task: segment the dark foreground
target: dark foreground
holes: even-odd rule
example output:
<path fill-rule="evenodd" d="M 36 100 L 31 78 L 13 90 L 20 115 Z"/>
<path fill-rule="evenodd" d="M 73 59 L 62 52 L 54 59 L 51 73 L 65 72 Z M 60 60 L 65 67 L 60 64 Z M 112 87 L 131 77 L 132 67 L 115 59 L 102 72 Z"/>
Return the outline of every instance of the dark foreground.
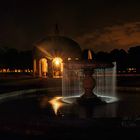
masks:
<path fill-rule="evenodd" d="M 140 119 L 139 115 L 140 111 L 134 111 L 131 109 L 135 106 L 129 105 L 132 108 L 128 108 L 132 111 L 129 112 L 129 110 L 122 107 L 121 111 L 119 113 L 124 116 L 119 117 L 119 115 L 115 117 L 105 117 L 106 113 L 99 117 L 95 117 L 96 113 L 95 114 L 89 110 L 80 111 L 76 105 L 71 107 L 66 106 L 59 109 L 56 115 L 52 107 L 48 102 L 50 98 L 52 98 L 50 94 L 47 94 L 47 90 L 46 93 L 41 93 L 37 95 L 39 93 L 33 93 L 33 95 L 23 95 L 18 97 L 11 100 L 6 100 L 0 104 L 0 138 L 13 139 L 17 138 L 18 139 L 31 139 L 38 138 L 55 139 L 73 139 L 77 137 L 79 139 L 91 139 L 91 137 L 95 137 L 102 138 L 102 136 L 112 138 L 113 136 L 116 138 L 124 138 L 128 136 L 134 138 L 139 135 L 140 125 Z M 42 97 L 45 98 L 46 102 L 45 106 L 42 107 Z M 76 109 L 76 112 L 73 111 Z M 127 105 L 125 102 L 125 106 Z M 97 111 L 98 114 L 98 108 Z M 104 114 L 104 109 L 103 112 Z M 135 113 L 137 114 L 132 114 Z M 121 106 L 121 102 L 120 105 Z"/>
<path fill-rule="evenodd" d="M 82 108 L 76 108 L 76 106 L 61 108 L 56 115 L 52 107 L 48 102 L 52 97 L 57 96 L 61 96 L 61 79 L 54 80 L 52 79 L 46 80 L 27 77 L 23 79 L 20 78 L 7 80 L 8 79 L 1 79 L 0 84 L 1 94 L 13 91 L 36 88 L 39 89 L 48 87 L 54 90 L 46 90 L 41 92 L 37 92 L 30 94 L 25 94 L 20 96 L 5 100 L 1 100 L 0 107 L 0 139 L 34 139 L 39 138 L 46 139 L 76 139 L 97 139 L 101 138 L 106 139 L 112 139 L 116 138 L 118 139 L 122 138 L 125 139 L 128 137 L 134 139 L 139 138 L 140 124 L 140 109 L 139 111 L 140 103 L 140 91 L 134 92 L 136 91 L 126 92 L 121 91 L 117 94 L 120 100 L 117 104 L 112 104 L 113 108 L 113 116 L 109 115 L 110 110 L 108 110 L 108 107 L 103 107 L 101 116 L 97 115 L 101 113 L 98 110 L 93 113 L 89 110 L 85 112 L 79 110 Z M 125 81 L 127 79 L 132 79 L 126 77 L 122 78 L 122 80 L 119 76 L 120 86 L 127 88 Z M 135 78 L 131 78 L 135 80 L 130 82 L 128 82 L 130 87 L 134 87 L 134 81 L 138 87 L 139 83 L 139 77 Z M 40 101 L 45 97 L 45 104 Z M 75 112 L 73 114 L 73 110 L 78 110 Z M 80 111 L 80 114 L 76 113 Z M 114 105 L 115 107 L 116 110 L 114 110 Z M 125 97 L 125 101 L 123 100 Z"/>
<path fill-rule="evenodd" d="M 114 118 L 116 119 L 109 118 L 105 119 L 101 118 L 99 119 L 95 119 L 91 122 L 90 120 L 90 124 L 86 121 L 76 120 L 74 121 L 68 120 L 64 122 L 55 121 L 51 122 L 48 122 L 48 125 L 44 124 L 39 125 L 35 124 L 29 125 L 24 124 L 24 126 L 17 126 L 17 124 L 14 124 L 14 127 L 19 128 L 18 132 L 13 129 L 15 128 L 10 128 L 14 130 L 12 130 L 8 129 L 8 125 L 7 128 L 7 130 L 2 130 L 0 136 L 1 139 L 5 138 L 8 139 L 34 139 L 38 138 L 38 139 L 42 138 L 49 139 L 76 139 L 74 138 L 81 139 L 98 139 L 102 138 L 107 139 L 121 139 L 121 138 L 125 139 L 129 137 L 129 138 L 133 139 L 137 138 L 138 140 L 140 137 L 139 132 L 140 128 L 139 126 L 135 127 L 135 123 L 136 124 L 140 123 L 139 121 L 137 122 L 134 121 L 136 120 L 125 120 Z M 32 131 L 28 130 L 28 128 L 32 128 Z M 26 128 L 26 131 L 23 130 L 23 128 Z"/>

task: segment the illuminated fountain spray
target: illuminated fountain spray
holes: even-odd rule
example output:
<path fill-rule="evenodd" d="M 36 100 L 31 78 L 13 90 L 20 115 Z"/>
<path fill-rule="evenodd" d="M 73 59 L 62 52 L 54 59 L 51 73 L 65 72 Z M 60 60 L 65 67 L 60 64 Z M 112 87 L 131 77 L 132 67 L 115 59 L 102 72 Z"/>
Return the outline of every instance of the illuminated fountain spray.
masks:
<path fill-rule="evenodd" d="M 76 97 L 81 97 L 80 99 L 83 101 L 91 100 L 92 101 L 102 101 L 102 99 L 107 103 L 112 102 L 117 100 L 115 93 L 116 81 L 116 63 L 100 63 L 92 60 L 92 55 L 90 51 L 88 51 L 88 60 L 86 61 L 68 61 L 68 62 L 64 64 L 63 74 L 62 85 L 62 92 L 63 100 L 68 102 L 72 102 L 71 101 L 70 99 Z"/>

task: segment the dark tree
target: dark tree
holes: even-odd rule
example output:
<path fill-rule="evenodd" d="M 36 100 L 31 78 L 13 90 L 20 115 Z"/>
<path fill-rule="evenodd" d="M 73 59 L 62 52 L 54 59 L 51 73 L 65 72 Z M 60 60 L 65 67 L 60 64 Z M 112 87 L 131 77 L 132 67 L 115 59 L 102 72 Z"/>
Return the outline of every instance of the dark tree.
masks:
<path fill-rule="evenodd" d="M 33 64 L 32 57 L 32 51 L 21 51 L 19 54 L 19 60 L 20 60 L 18 64 L 19 64 L 19 68 L 22 69 L 33 69 L 32 62 Z"/>
<path fill-rule="evenodd" d="M 129 48 L 128 53 L 128 57 L 129 65 L 133 67 L 139 68 L 140 66 L 140 46 L 135 46 L 137 47 L 133 47 Z"/>
<path fill-rule="evenodd" d="M 105 62 L 110 62 L 111 61 L 109 53 L 100 51 L 101 52 L 99 52 L 95 55 L 95 59 L 96 61 Z"/>
<path fill-rule="evenodd" d="M 129 64 L 128 60 L 128 56 L 127 52 L 122 49 L 118 50 L 119 49 L 115 49 L 111 51 L 110 54 L 110 58 L 112 61 L 116 61 L 117 63 L 118 70 L 119 69 L 126 69 L 126 66 L 127 68 Z"/>
<path fill-rule="evenodd" d="M 12 48 L 8 48 L 4 54 L 3 57 L 3 63 L 4 63 L 6 68 L 14 69 L 17 67 L 18 61 L 17 63 L 18 57 L 18 51 L 17 50 Z"/>
<path fill-rule="evenodd" d="M 32 59 L 32 51 L 28 50 L 29 51 L 23 51 L 19 52 L 19 51 L 13 48 L 4 47 L 0 47 L 0 68 L 9 68 L 10 70 L 19 69 L 33 69 L 32 62 L 33 64 Z"/>

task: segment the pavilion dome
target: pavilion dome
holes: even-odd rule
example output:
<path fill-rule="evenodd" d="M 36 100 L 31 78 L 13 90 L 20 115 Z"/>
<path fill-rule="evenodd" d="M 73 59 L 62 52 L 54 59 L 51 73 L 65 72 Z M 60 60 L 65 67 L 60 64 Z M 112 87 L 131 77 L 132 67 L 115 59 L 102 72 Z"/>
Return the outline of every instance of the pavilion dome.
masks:
<path fill-rule="evenodd" d="M 78 43 L 71 39 L 67 37 L 61 36 L 49 36 L 47 37 L 42 39 L 35 43 L 34 52 L 34 56 L 35 58 L 48 57 L 46 58 L 53 59 L 55 57 L 62 57 L 60 58 L 65 59 L 72 58 L 70 59 L 80 58 L 81 56 L 81 49 Z"/>

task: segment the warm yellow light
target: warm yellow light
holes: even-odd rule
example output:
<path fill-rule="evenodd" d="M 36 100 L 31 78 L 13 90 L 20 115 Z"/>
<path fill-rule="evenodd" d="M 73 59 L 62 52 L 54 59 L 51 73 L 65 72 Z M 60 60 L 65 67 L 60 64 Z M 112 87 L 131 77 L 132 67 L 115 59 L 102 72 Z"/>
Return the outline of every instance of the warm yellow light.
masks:
<path fill-rule="evenodd" d="M 62 106 L 62 103 L 58 100 L 62 98 L 63 97 L 56 97 L 54 98 L 53 99 L 49 101 L 52 105 L 54 111 L 57 116 L 58 109 Z"/>
<path fill-rule="evenodd" d="M 60 63 L 59 60 L 56 60 L 55 63 L 57 65 L 61 64 Z"/>
<path fill-rule="evenodd" d="M 88 59 L 91 60 L 92 60 L 92 54 L 90 50 L 88 50 Z"/>
<path fill-rule="evenodd" d="M 42 68 L 42 72 L 46 72 L 44 73 L 48 72 L 47 69 L 47 59 L 46 58 L 42 58 L 41 60 Z"/>
<path fill-rule="evenodd" d="M 58 66 L 62 63 L 62 59 L 58 57 L 57 57 L 53 59 L 53 63 L 57 66 Z"/>

